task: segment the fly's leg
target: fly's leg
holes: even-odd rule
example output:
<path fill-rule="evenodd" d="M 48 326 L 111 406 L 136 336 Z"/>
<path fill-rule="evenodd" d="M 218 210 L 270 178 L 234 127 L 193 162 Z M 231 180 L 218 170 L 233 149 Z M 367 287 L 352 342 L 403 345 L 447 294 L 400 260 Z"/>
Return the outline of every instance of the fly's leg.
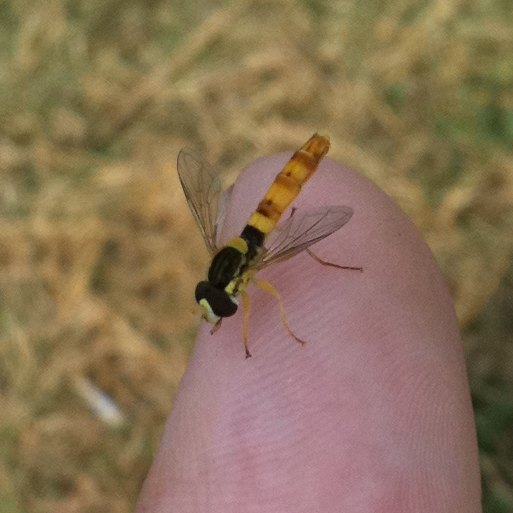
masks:
<path fill-rule="evenodd" d="M 222 319 L 221 317 L 215 324 L 214 324 L 210 331 L 211 336 L 212 335 L 221 327 Z"/>
<path fill-rule="evenodd" d="M 343 266 L 329 262 L 323 260 L 316 255 L 309 249 L 307 247 L 306 251 L 312 258 L 322 265 L 333 267 L 341 269 L 352 270 L 357 270 L 361 272 L 363 272 L 363 268 L 361 267 L 357 267 Z"/>
<path fill-rule="evenodd" d="M 243 339 L 245 350 L 246 359 L 252 356 L 250 352 L 248 347 L 249 337 L 249 327 L 250 305 L 250 300 L 249 296 L 245 291 L 241 291 L 242 302 L 243 310 Z"/>
<path fill-rule="evenodd" d="M 306 248 L 306 252 L 315 260 L 322 265 L 348 270 L 357 270 L 363 273 L 363 268 L 359 267 L 343 266 L 329 262 L 323 260 L 312 252 L 309 248 Z M 296 207 L 292 207 L 290 213 L 289 218 L 293 217 L 297 209 Z"/>
<path fill-rule="evenodd" d="M 252 282 L 253 281 L 260 289 L 276 298 L 279 304 L 280 312 L 280 318 L 282 323 L 290 337 L 294 339 L 303 346 L 306 342 L 295 335 L 290 328 L 287 319 L 286 312 L 284 306 L 282 297 L 280 293 L 275 289 L 273 285 L 267 281 L 263 280 L 258 280 L 253 278 Z"/>

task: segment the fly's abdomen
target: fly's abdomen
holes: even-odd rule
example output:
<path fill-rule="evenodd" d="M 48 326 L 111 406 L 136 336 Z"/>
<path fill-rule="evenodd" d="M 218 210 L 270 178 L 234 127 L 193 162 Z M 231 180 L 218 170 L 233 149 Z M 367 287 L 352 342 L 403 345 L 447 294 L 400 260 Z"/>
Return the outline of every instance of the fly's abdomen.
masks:
<path fill-rule="evenodd" d="M 330 148 L 329 138 L 315 133 L 292 157 L 277 176 L 255 211 L 249 219 L 247 225 L 252 227 L 266 235 L 274 229 L 284 211 L 298 195 L 303 185 L 316 170 L 320 161 L 326 154 Z"/>

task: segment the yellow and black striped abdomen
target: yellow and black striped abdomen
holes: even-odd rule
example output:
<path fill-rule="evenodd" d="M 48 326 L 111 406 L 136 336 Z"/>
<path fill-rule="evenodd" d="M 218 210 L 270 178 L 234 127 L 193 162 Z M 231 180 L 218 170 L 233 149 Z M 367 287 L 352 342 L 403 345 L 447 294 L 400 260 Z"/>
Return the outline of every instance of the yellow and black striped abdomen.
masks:
<path fill-rule="evenodd" d="M 255 211 L 248 220 L 247 227 L 251 227 L 266 236 L 274 229 L 284 211 L 298 195 L 303 185 L 312 175 L 316 170 L 320 161 L 328 152 L 330 145 L 329 138 L 315 133 L 292 157 L 277 176 Z"/>

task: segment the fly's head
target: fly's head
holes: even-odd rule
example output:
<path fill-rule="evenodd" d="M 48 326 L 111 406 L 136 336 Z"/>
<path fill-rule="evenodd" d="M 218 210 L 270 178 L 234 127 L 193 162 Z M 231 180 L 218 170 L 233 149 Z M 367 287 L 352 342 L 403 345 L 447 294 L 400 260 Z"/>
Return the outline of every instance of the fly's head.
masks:
<path fill-rule="evenodd" d="M 224 317 L 228 317 L 233 315 L 237 312 L 238 304 L 237 299 L 233 296 L 229 295 L 224 289 L 217 288 L 208 281 L 200 281 L 196 287 L 195 294 L 196 301 L 202 307 L 202 317 L 210 323 L 216 324 Z"/>

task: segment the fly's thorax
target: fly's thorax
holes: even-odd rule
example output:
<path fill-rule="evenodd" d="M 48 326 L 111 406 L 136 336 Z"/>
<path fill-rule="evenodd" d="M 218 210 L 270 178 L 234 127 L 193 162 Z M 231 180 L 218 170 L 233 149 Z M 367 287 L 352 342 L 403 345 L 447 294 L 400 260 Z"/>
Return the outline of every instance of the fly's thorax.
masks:
<path fill-rule="evenodd" d="M 211 263 L 208 274 L 208 280 L 215 288 L 223 289 L 235 278 L 240 274 L 247 263 L 248 244 L 244 239 L 237 237 L 228 242 L 214 257 Z"/>

